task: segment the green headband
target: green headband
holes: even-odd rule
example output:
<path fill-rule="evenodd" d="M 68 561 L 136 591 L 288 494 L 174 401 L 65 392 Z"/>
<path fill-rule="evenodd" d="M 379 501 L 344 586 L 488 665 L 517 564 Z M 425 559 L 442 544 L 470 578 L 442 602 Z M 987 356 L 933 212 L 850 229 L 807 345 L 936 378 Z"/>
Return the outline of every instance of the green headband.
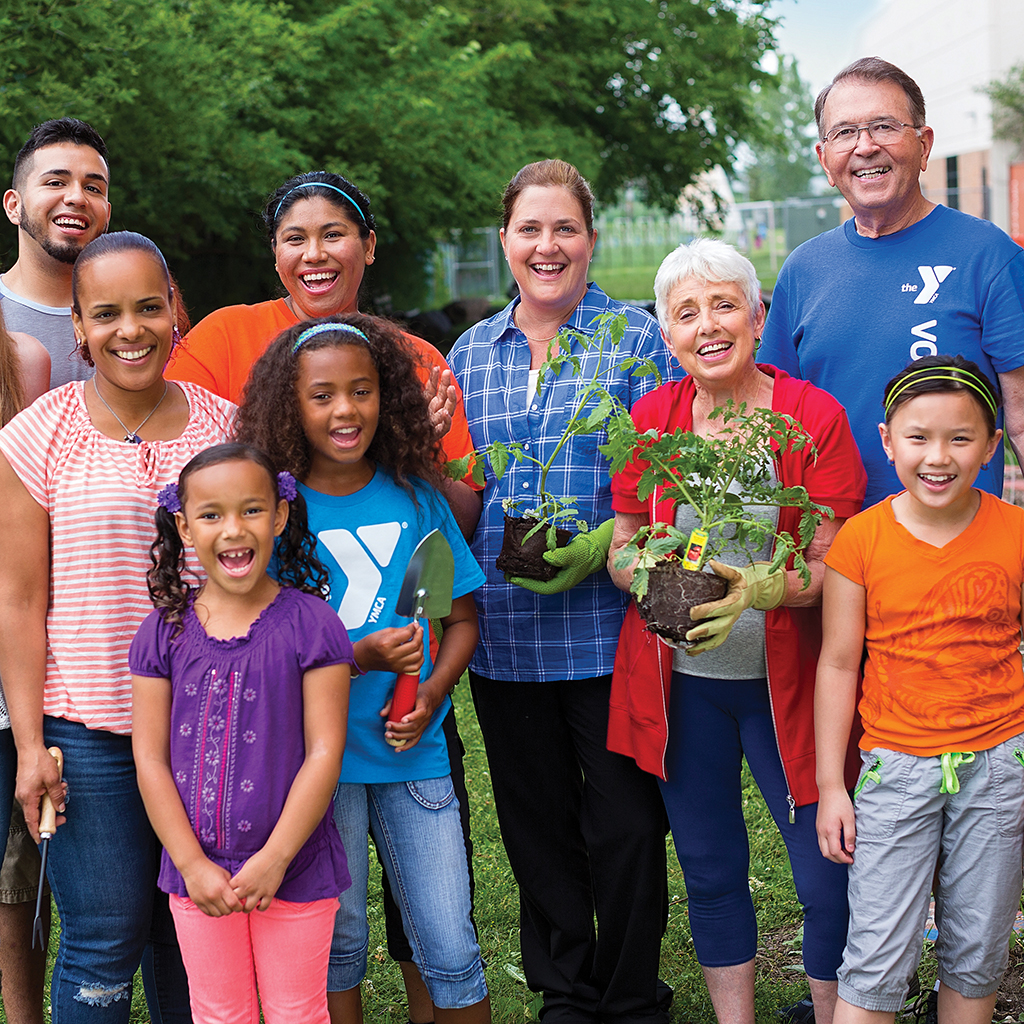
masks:
<path fill-rule="evenodd" d="M 991 393 L 983 380 L 976 375 L 959 367 L 947 366 L 923 367 L 908 374 L 890 393 L 885 403 L 885 413 L 887 417 L 895 400 L 913 384 L 927 380 L 949 380 L 972 388 L 982 397 L 994 416 L 997 416 L 997 407 Z M 948 373 L 935 373 L 930 371 L 951 371 Z M 959 374 L 963 376 L 953 376 L 952 373 Z M 928 376 L 921 376 L 927 372 Z"/>

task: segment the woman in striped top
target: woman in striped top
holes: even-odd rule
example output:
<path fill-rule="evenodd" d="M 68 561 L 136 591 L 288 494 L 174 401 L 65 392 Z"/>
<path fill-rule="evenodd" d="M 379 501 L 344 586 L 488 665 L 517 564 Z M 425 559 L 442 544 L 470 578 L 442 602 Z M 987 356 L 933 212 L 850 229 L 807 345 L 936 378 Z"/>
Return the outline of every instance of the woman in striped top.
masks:
<path fill-rule="evenodd" d="M 167 899 L 156 894 L 159 848 L 138 792 L 131 748 L 131 684 L 127 658 L 130 641 L 150 609 L 145 580 L 158 493 L 198 451 L 226 439 L 232 430 L 235 406 L 194 385 L 165 382 L 162 372 L 175 339 L 177 305 L 163 256 L 151 241 L 131 232 L 100 236 L 82 250 L 74 269 L 72 315 L 82 357 L 95 366 L 95 378 L 53 389 L 0 430 L 0 663 L 18 755 L 17 795 L 32 833 L 37 835 L 41 797 L 47 791 L 64 815 L 64 790 L 47 747 L 53 743 L 64 750 L 68 808 L 50 845 L 49 876 L 62 921 L 62 935 L 51 987 L 54 1021 L 128 1021 L 132 982 L 154 925 L 167 917 Z M 159 992 L 163 1020 L 178 1010 L 187 1021 L 187 990 L 161 971 L 178 958 L 175 947 L 153 945 L 156 975 L 149 1001 Z"/>

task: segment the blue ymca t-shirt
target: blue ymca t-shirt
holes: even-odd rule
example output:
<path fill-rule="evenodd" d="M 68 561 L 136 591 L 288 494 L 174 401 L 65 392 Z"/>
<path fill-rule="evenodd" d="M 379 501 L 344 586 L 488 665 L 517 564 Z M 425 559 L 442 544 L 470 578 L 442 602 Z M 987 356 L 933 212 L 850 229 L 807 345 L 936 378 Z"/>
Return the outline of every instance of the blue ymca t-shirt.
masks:
<path fill-rule="evenodd" d="M 309 527 L 318 540 L 318 556 L 330 574 L 330 604 L 338 613 L 353 643 L 382 628 L 408 626 L 411 620 L 395 613 L 395 606 L 408 563 L 419 541 L 434 529 L 439 529 L 452 548 L 455 565 L 454 598 L 470 593 L 484 581 L 484 574 L 467 546 L 445 499 L 422 480 L 411 479 L 419 505 L 379 465 L 371 481 L 356 493 L 338 498 L 299 485 L 308 507 Z M 354 783 L 411 781 L 445 776 L 451 771 L 441 724 L 451 704 L 447 697 L 436 710 L 417 746 L 401 754 L 386 743 L 380 710 L 393 693 L 397 675 L 374 670 L 352 679 L 347 736 L 340 781 Z M 425 679 L 431 670 L 427 621 L 423 621 L 425 661 L 420 677 Z"/>
<path fill-rule="evenodd" d="M 857 235 L 854 219 L 799 246 L 785 261 L 774 292 L 758 358 L 829 391 L 845 408 L 869 477 L 864 508 L 903 488 L 881 447 L 877 424 L 884 419 L 883 400 L 884 385 L 914 359 L 933 354 L 960 355 L 975 362 L 997 386 L 997 374 L 1024 367 L 1024 250 L 994 224 L 939 205 L 928 216 L 903 231 L 873 239 Z M 1001 446 L 987 469 L 978 476 L 977 486 L 998 496 L 1002 494 L 1003 456 Z"/>

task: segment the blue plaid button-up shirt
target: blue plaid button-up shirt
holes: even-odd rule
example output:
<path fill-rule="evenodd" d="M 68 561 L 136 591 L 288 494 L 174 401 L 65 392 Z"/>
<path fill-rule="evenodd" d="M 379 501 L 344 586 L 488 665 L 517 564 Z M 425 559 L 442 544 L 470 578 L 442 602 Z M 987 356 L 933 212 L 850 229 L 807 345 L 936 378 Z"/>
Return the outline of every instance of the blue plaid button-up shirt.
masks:
<path fill-rule="evenodd" d="M 470 667 L 487 678 L 543 681 L 587 678 L 610 673 L 628 596 L 616 588 L 603 569 L 566 592 L 545 597 L 511 584 L 493 567 L 503 539 L 503 498 L 525 499 L 526 508 L 539 490 L 540 467 L 512 460 L 500 482 L 487 465 L 482 514 L 471 547 L 488 578 L 475 594 L 480 620 L 480 641 Z M 582 375 L 574 378 L 568 364 L 557 379 L 547 378 L 528 407 L 529 344 L 512 319 L 518 298 L 502 312 L 474 326 L 460 337 L 447 358 L 463 392 L 466 413 L 474 445 L 480 449 L 495 441 L 517 441 L 543 463 L 554 449 L 576 404 L 577 395 L 592 374 L 597 353 L 576 348 L 584 366 Z M 575 497 L 579 515 L 593 527 L 613 517 L 608 464 L 597 448 L 608 438 L 604 432 L 573 436 L 562 449 L 547 476 L 546 491 L 560 497 Z M 613 361 L 632 355 L 654 359 L 664 379 L 669 379 L 668 353 L 656 320 L 643 310 L 610 299 L 592 283 L 567 325 L 593 335 L 593 319 L 607 310 L 626 313 L 629 325 Z M 653 375 L 634 377 L 627 371 L 616 370 L 605 378 L 610 391 L 629 407 L 658 383 Z"/>

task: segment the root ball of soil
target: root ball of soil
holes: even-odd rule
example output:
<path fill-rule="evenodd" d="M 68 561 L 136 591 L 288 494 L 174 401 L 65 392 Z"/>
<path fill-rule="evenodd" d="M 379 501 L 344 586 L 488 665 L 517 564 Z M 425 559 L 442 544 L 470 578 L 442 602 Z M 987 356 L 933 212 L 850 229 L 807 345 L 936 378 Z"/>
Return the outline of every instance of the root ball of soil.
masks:
<path fill-rule="evenodd" d="M 724 598 L 728 588 L 727 581 L 714 574 L 686 569 L 678 562 L 668 562 L 650 568 L 647 594 L 638 603 L 638 610 L 652 632 L 678 643 L 686 641 L 686 633 L 699 623 L 690 618 L 690 607 Z"/>
<path fill-rule="evenodd" d="M 536 520 L 523 517 L 510 517 L 506 515 L 502 548 L 495 562 L 495 567 L 503 573 L 545 582 L 552 580 L 559 570 L 544 560 L 543 553 L 548 550 L 546 540 L 547 527 L 543 528 L 523 543 L 523 538 L 536 524 Z M 570 531 L 558 528 L 556 534 L 558 548 L 565 546 L 571 538 Z"/>

